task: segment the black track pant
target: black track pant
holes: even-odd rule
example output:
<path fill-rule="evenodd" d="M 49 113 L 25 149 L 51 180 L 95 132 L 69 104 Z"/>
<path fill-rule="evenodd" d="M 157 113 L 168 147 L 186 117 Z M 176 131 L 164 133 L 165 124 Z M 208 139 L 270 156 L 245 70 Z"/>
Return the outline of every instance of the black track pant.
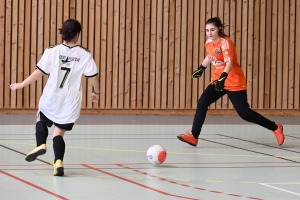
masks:
<path fill-rule="evenodd" d="M 225 91 L 220 92 L 215 90 L 215 85 L 208 85 L 208 86 L 203 93 L 198 101 L 197 109 L 194 118 L 192 129 L 192 133 L 195 138 L 198 138 L 200 134 L 203 123 L 204 123 L 208 108 L 210 105 L 226 94 L 227 94 L 235 109 L 241 118 L 246 121 L 254 123 L 273 131 L 277 129 L 277 125 L 273 122 L 254 111 L 250 108 L 247 99 L 247 94 L 246 90 L 238 91 Z"/>

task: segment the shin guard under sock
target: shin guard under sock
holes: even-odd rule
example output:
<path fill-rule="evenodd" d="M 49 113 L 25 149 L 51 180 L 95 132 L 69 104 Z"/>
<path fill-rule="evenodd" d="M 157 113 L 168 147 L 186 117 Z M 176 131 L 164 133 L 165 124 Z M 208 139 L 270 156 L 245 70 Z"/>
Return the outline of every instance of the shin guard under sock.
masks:
<path fill-rule="evenodd" d="M 48 128 L 45 123 L 41 122 L 43 121 L 38 121 L 36 124 L 36 140 L 37 146 L 39 146 L 43 144 L 46 144 L 46 142 L 48 135 Z"/>
<path fill-rule="evenodd" d="M 62 136 L 58 135 L 53 138 L 53 144 L 54 154 L 55 156 L 54 163 L 59 159 L 63 161 L 63 159 L 65 151 L 65 144 L 64 140 Z"/>

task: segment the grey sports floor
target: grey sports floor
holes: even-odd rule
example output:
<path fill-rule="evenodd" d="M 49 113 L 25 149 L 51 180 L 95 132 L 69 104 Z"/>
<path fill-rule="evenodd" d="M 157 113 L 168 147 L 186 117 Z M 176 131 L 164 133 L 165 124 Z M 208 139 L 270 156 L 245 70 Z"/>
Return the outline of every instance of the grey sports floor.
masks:
<path fill-rule="evenodd" d="M 25 161 L 25 155 L 35 147 L 35 115 L 4 115 L 0 116 L 0 200 L 12 200 L 19 199 L 24 200 L 47 199 L 102 200 L 155 200 L 160 199 L 164 200 L 181 199 L 224 200 L 261 199 L 268 200 L 287 200 L 300 199 L 300 117 L 268 117 L 276 122 L 284 124 L 285 142 L 280 148 L 272 132 L 257 125 L 253 125 L 244 121 L 238 117 L 222 117 L 208 116 L 202 131 L 197 148 L 181 142 L 176 138 L 176 134 L 185 133 L 186 129 L 191 128 L 193 116 L 114 116 L 82 115 L 71 132 L 65 134 L 66 150 L 64 161 L 65 177 L 56 177 L 52 175 L 53 169 L 49 162 L 52 162 L 54 157 L 52 145 L 52 128 L 50 129 L 47 144 L 47 153 L 35 161 L 30 163 Z M 157 143 L 167 150 L 167 160 L 162 164 L 156 167 L 147 161 L 146 154 L 147 148 Z"/>

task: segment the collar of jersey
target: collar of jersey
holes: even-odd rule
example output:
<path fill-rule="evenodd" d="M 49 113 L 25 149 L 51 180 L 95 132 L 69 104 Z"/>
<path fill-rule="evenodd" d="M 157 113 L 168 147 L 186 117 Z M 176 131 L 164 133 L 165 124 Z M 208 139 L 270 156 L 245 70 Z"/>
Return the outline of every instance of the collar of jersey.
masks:
<path fill-rule="evenodd" d="M 72 48 L 79 46 L 76 44 L 76 45 L 71 47 L 63 43 L 63 45 L 71 49 Z"/>

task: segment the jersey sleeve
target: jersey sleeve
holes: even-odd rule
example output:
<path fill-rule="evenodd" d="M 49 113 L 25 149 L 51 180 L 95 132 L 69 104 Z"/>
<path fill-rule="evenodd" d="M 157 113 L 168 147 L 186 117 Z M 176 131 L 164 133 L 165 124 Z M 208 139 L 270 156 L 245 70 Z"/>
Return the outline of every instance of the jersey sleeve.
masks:
<path fill-rule="evenodd" d="M 233 45 L 232 41 L 230 41 L 230 40 L 226 38 L 223 42 L 221 48 L 222 48 L 222 52 L 225 64 L 227 62 L 232 62 L 234 59 L 235 51 L 234 53 L 235 49 Z"/>
<path fill-rule="evenodd" d="M 41 58 L 37 64 L 36 68 L 43 72 L 44 74 L 49 75 L 51 70 L 51 62 L 49 49 L 46 49 L 43 54 Z"/>
<path fill-rule="evenodd" d="M 89 57 L 86 63 L 85 68 L 83 74 L 88 78 L 93 77 L 98 75 L 98 69 L 96 64 L 91 54 L 89 54 Z"/>

